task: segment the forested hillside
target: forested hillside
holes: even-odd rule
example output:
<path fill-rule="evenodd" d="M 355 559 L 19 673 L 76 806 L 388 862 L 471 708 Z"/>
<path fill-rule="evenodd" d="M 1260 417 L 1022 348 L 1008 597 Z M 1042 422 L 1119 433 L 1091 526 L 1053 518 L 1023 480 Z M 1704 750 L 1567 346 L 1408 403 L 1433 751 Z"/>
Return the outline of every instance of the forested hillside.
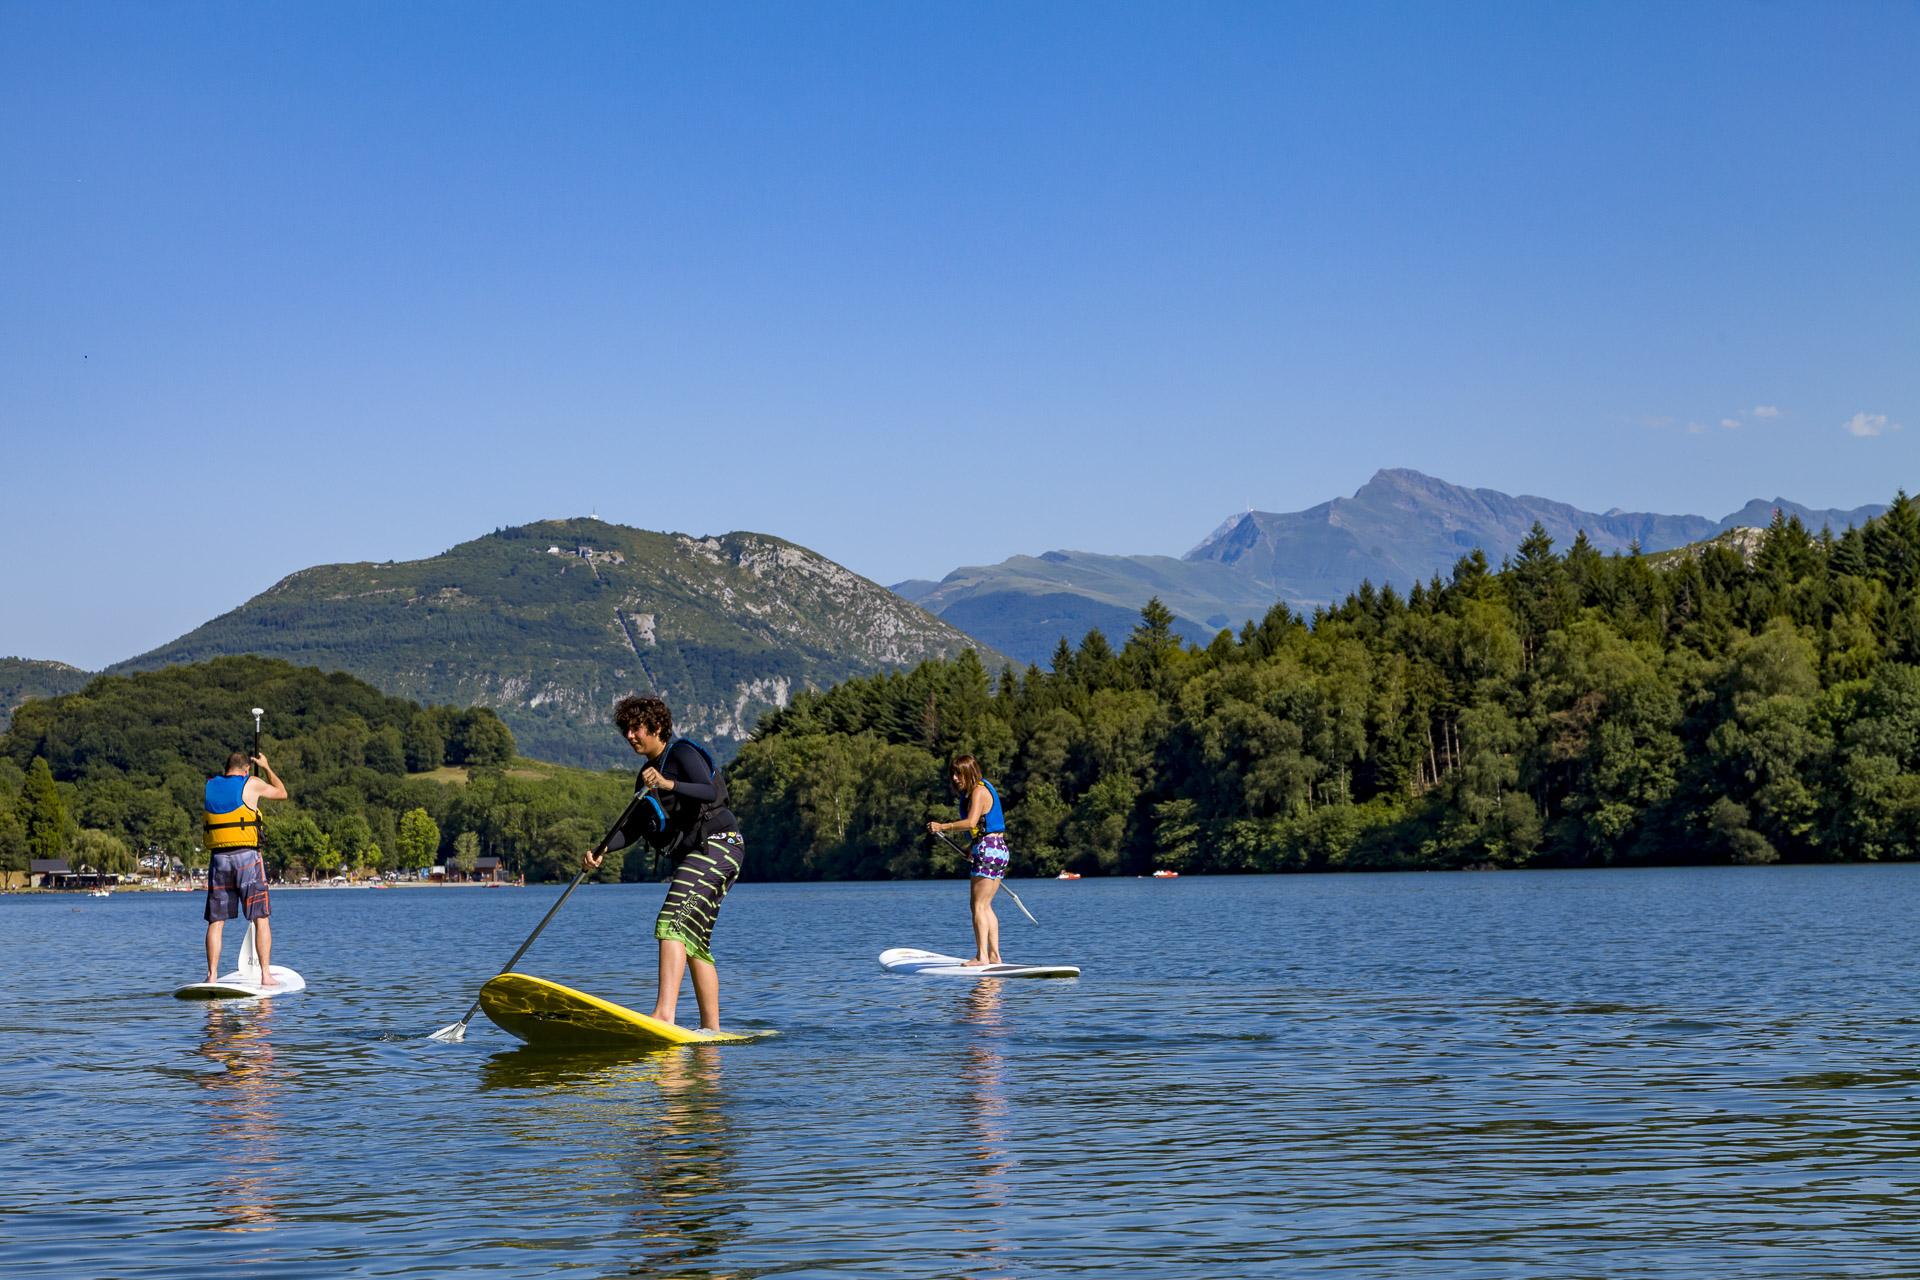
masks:
<path fill-rule="evenodd" d="M 925 818 L 949 811 L 944 759 L 971 750 L 1006 791 L 1016 872 L 1229 871 L 1548 866 L 1916 858 L 1920 847 L 1920 511 L 1902 492 L 1885 514 L 1837 537 L 1777 516 L 1748 557 L 1731 541 L 1704 545 L 1654 564 L 1636 552 L 1603 556 L 1581 535 L 1561 554 L 1538 525 L 1500 572 L 1476 552 L 1406 594 L 1365 584 L 1338 606 L 1303 618 L 1282 606 L 1201 648 L 1181 644 L 1157 600 L 1117 650 L 1098 632 L 1056 650 L 1049 666 L 990 674 L 968 655 L 807 695 L 764 720 L 730 775 L 760 876 L 932 875 L 958 869 L 958 859 L 924 837 Z"/>
<path fill-rule="evenodd" d="M 265 850 L 271 870 L 282 876 L 407 868 L 493 856 L 537 879 L 571 873 L 581 852 L 598 838 L 631 793 L 631 773 L 597 773 L 517 759 L 511 733 L 489 708 L 426 707 L 381 693 L 353 677 L 253 657 L 233 657 L 134 675 L 98 677 L 77 693 L 25 702 L 0 740 L 0 870 L 23 870 L 29 858 L 60 857 L 104 871 L 129 872 L 143 854 L 164 854 L 201 866 L 201 791 L 206 778 L 223 770 L 228 751 L 251 747 L 253 705 L 266 708 L 262 746 L 292 798 L 265 806 Z M 620 873 L 618 856 L 609 859 L 611 877 Z"/>

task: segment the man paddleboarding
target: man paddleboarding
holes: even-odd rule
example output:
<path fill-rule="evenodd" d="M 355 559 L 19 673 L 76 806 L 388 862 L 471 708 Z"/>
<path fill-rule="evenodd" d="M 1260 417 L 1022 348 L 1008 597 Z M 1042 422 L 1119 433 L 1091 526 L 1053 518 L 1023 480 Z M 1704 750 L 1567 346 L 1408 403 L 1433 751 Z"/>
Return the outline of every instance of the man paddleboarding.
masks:
<path fill-rule="evenodd" d="M 206 923 L 207 984 L 217 983 L 224 922 L 242 914 L 252 925 L 262 989 L 278 985 L 270 965 L 271 937 L 269 893 L 261 848 L 262 816 L 258 805 L 265 800 L 286 800 L 289 794 L 263 754 L 230 753 L 224 774 L 207 780 L 204 791 L 205 837 L 210 859 L 204 916 Z M 250 776 L 250 766 L 257 766 L 265 778 Z"/>
<path fill-rule="evenodd" d="M 969 753 L 954 758 L 949 782 L 960 799 L 962 818 L 953 822 L 929 821 L 928 832 L 967 831 L 973 839 L 970 854 L 970 907 L 976 943 L 976 957 L 964 961 L 968 967 L 1001 963 L 999 944 L 999 922 L 991 903 L 1005 875 L 1010 857 L 1006 839 L 1003 807 L 996 788 L 983 778 L 978 761 Z"/>
<path fill-rule="evenodd" d="M 607 853 L 629 847 L 642 840 L 672 859 L 673 877 L 655 925 L 659 959 L 658 996 L 651 1017 L 673 1023 L 682 977 L 690 971 L 703 1032 L 719 1032 L 719 978 L 709 945 L 721 902 L 739 875 L 744 857 L 744 842 L 727 801 L 725 781 L 704 749 L 674 734 L 668 704 L 656 697 L 628 696 L 615 705 L 613 720 L 634 751 L 646 759 L 636 781 L 636 791 L 648 787 L 659 800 L 665 823 L 651 826 L 661 814 L 638 805 L 605 846 Z M 589 872 L 603 864 L 602 854 L 588 850 L 582 864 Z"/>

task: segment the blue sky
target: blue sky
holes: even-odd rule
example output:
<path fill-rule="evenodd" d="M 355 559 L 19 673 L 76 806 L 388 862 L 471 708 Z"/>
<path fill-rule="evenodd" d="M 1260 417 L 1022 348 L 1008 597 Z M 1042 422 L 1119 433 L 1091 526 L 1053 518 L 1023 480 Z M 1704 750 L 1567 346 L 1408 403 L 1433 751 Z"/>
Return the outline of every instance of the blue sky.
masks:
<path fill-rule="evenodd" d="M 1054 547 L 1181 554 L 1234 509 L 1295 510 L 1349 492 L 1386 465 L 1579 505 L 1722 515 L 1755 496 L 1850 508 L 1920 485 L 1920 8 L 1910 4 L 712 5 L 0 3 L 0 652 L 101 666 L 162 643 L 311 563 L 426 556 L 504 524 L 587 513 L 647 528 L 778 533 L 884 583 Z"/>

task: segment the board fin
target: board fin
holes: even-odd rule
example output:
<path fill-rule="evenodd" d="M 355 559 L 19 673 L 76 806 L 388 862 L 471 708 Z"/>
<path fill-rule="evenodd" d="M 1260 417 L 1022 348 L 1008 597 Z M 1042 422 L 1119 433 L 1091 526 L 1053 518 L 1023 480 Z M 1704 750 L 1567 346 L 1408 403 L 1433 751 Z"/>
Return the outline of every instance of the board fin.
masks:
<path fill-rule="evenodd" d="M 238 970 L 244 981 L 257 985 L 261 979 L 260 969 L 254 939 L 254 922 L 249 920 L 241 942 L 240 953 L 238 959 Z"/>

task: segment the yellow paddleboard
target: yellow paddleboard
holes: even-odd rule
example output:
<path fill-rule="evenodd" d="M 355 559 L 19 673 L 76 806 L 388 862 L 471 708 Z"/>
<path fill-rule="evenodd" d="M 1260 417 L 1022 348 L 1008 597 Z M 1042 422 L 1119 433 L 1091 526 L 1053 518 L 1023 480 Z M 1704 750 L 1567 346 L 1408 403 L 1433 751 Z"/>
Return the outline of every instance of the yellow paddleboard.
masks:
<path fill-rule="evenodd" d="M 497 1026 L 532 1045 L 551 1047 L 627 1044 L 661 1046 L 683 1044 L 739 1043 L 774 1033 L 708 1033 L 662 1021 L 594 996 L 539 977 L 509 971 L 485 983 L 479 994 L 480 1007 Z"/>

